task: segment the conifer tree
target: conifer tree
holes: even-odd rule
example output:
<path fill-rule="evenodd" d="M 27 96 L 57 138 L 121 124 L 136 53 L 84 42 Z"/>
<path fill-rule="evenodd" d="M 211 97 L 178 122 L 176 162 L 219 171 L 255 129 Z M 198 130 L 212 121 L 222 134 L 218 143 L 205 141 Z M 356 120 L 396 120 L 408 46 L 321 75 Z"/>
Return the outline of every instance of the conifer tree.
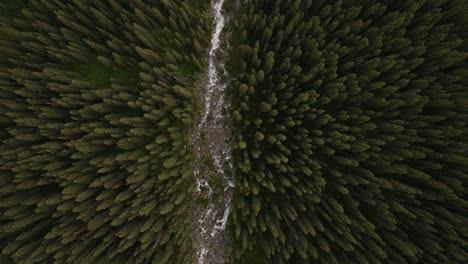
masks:
<path fill-rule="evenodd" d="M 1 261 L 8 258 L 15 263 L 189 263 L 193 254 L 190 217 L 191 193 L 195 190 L 191 174 L 191 154 L 187 151 L 185 135 L 190 126 L 194 104 L 191 98 L 195 80 L 204 67 L 204 58 L 209 38 L 210 26 L 209 1 L 81 1 L 30 0 L 30 5 L 15 18 L 7 17 L 0 22 L 0 49 L 0 241 Z M 184 20 L 174 20 L 180 15 Z"/>
<path fill-rule="evenodd" d="M 235 155 L 238 181 L 230 224 L 234 247 L 233 263 L 464 263 L 468 260 L 467 215 L 468 130 L 466 121 L 468 116 L 467 32 L 468 6 L 467 1 L 375 1 L 255 0 L 242 3 L 230 27 L 232 31 L 228 68 L 230 72 Z"/>
<path fill-rule="evenodd" d="M 462 263 L 468 260 L 467 202 L 468 168 L 468 26 L 468 3 L 463 0 L 345 0 L 250 0 L 236 5 L 228 1 L 225 6 L 232 15 L 226 64 L 230 92 L 236 184 L 228 231 L 232 244 L 232 263 Z M 211 29 L 209 0 L 122 1 L 118 0 L 9 0 L 0 3 L 0 263 L 193 263 L 194 245 L 192 236 L 191 209 L 193 202 L 192 154 L 187 147 L 188 134 L 196 111 L 194 92 L 198 77 L 204 72 Z"/>

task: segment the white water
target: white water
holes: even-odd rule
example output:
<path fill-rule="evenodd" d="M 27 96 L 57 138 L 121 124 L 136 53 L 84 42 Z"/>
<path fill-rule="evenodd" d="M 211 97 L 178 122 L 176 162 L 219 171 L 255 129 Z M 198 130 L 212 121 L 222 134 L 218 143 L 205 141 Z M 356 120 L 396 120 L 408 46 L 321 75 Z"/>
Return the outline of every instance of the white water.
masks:
<path fill-rule="evenodd" d="M 205 197 L 209 203 L 205 206 L 200 206 L 195 214 L 196 218 L 195 232 L 197 243 L 197 260 L 199 264 L 212 263 L 224 263 L 227 256 L 226 239 L 224 232 L 230 211 L 233 189 L 235 185 L 231 152 L 229 140 L 230 133 L 229 118 L 224 112 L 228 113 L 229 103 L 226 97 L 226 84 L 223 79 L 226 75 L 225 65 L 220 55 L 222 43 L 221 39 L 226 20 L 222 8 L 225 0 L 211 0 L 211 7 L 214 19 L 213 23 L 214 29 L 211 36 L 211 43 L 209 53 L 209 64 L 206 84 L 202 89 L 200 97 L 203 102 L 203 113 L 195 129 L 194 147 L 195 153 L 194 174 L 197 186 L 196 197 Z M 209 170 L 201 163 L 204 157 L 208 157 L 213 163 L 213 169 Z M 221 183 L 221 187 L 217 186 L 211 186 L 209 182 L 213 182 L 212 177 L 217 177 L 216 181 Z"/>

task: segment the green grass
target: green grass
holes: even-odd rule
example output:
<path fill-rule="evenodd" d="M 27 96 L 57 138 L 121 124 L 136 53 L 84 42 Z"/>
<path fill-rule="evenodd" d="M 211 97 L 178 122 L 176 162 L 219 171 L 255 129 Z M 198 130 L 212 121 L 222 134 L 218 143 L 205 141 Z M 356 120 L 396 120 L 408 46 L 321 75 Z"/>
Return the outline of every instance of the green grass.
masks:
<path fill-rule="evenodd" d="M 88 63 L 74 66 L 74 71 L 78 72 L 87 80 L 95 83 L 99 86 L 104 87 L 108 87 L 112 84 L 112 80 L 114 79 L 124 84 L 135 83 L 138 79 L 138 72 L 133 72 L 122 68 L 114 69 L 103 64 L 96 59 Z"/>

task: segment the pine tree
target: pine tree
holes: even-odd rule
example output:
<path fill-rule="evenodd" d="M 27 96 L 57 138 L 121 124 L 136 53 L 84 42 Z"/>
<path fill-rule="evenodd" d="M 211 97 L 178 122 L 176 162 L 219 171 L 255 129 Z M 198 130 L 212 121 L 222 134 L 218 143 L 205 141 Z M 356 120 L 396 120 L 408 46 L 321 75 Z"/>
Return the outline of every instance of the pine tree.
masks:
<path fill-rule="evenodd" d="M 462 44 L 466 41 L 467 4 L 463 1 L 290 1 L 257 1 L 243 2 L 232 23 L 231 47 L 227 65 L 231 75 L 232 113 L 235 128 L 234 143 L 238 183 L 231 220 L 235 263 L 464 263 L 468 258 L 466 228 L 466 172 L 467 137 L 466 121 L 467 75 L 467 50 Z"/>
<path fill-rule="evenodd" d="M 195 188 L 190 173 L 190 155 L 185 146 L 194 106 L 191 96 L 195 80 L 204 67 L 204 53 L 209 40 L 209 1 L 186 1 L 151 3 L 140 1 L 47 1 L 32 1 L 17 19 L 1 19 L 0 114 L 0 239 L 1 263 L 7 258 L 15 263 L 44 263 L 48 262 L 101 263 L 187 263 L 194 253 L 191 237 L 190 213 L 191 195 Z M 173 14 L 182 14 L 185 22 L 176 21 Z M 182 65 L 191 71 L 182 71 Z"/>

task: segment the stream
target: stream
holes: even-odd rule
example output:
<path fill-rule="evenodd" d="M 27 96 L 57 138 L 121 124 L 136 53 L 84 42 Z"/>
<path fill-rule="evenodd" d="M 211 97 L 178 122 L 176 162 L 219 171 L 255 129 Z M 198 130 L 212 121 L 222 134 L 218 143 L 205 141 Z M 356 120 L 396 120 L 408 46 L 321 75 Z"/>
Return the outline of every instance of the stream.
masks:
<path fill-rule="evenodd" d="M 213 26 L 209 54 L 209 66 L 204 80 L 198 91 L 198 98 L 202 107 L 202 112 L 197 121 L 194 130 L 192 143 L 194 151 L 194 175 L 196 182 L 196 189 L 195 198 L 197 202 L 194 214 L 193 227 L 196 244 L 196 260 L 197 264 L 226 263 L 230 253 L 229 248 L 229 242 L 224 232 L 230 211 L 233 192 L 235 185 L 233 170 L 231 145 L 229 140 L 231 133 L 229 110 L 230 104 L 226 94 L 227 85 L 225 81 L 227 77 L 223 55 L 223 30 L 226 22 L 226 18 L 223 8 L 224 0 L 211 0 L 211 6 L 213 17 Z"/>

